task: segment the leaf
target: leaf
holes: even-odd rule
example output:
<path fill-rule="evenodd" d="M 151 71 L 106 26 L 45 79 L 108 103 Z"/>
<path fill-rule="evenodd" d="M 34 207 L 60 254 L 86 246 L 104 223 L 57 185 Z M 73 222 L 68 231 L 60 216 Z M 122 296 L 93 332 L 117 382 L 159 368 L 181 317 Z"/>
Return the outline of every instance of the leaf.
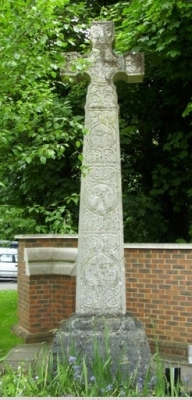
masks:
<path fill-rule="evenodd" d="M 63 47 L 64 43 L 64 42 L 58 39 L 57 39 L 55 43 L 57 43 L 55 44 L 61 47 Z"/>
<path fill-rule="evenodd" d="M 71 38 L 69 38 L 68 41 L 72 46 L 75 46 L 75 43 L 73 39 Z"/>
<path fill-rule="evenodd" d="M 79 161 L 83 162 L 83 155 L 82 154 L 78 154 L 78 157 Z"/>
<path fill-rule="evenodd" d="M 81 145 L 81 142 L 80 141 L 76 141 L 75 144 L 78 149 Z"/>
<path fill-rule="evenodd" d="M 40 160 L 42 164 L 46 164 L 47 159 L 46 158 L 45 156 L 41 156 L 40 159 Z"/>
<path fill-rule="evenodd" d="M 181 55 L 181 51 L 179 50 L 171 50 L 167 52 L 167 55 L 169 55 L 174 58 L 174 57 L 179 56 Z"/>

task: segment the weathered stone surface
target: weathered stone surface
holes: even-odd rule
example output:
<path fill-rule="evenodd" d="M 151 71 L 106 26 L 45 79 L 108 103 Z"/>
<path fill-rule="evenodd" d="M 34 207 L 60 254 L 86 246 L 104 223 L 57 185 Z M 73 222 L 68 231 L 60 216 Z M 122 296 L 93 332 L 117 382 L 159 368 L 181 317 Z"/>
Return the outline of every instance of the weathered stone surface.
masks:
<path fill-rule="evenodd" d="M 142 82 L 144 71 L 143 54 L 128 53 L 123 56 L 117 56 L 112 49 L 112 44 L 114 40 L 114 30 L 113 23 L 109 21 L 94 21 L 90 30 L 90 37 L 92 44 L 92 50 L 87 59 L 86 75 L 90 78 L 85 109 L 85 126 L 88 130 L 88 134 L 84 138 L 84 148 L 83 152 L 84 164 L 87 168 L 87 176 L 82 176 L 81 185 L 78 252 L 77 267 L 76 312 L 80 314 L 100 313 L 105 314 L 121 313 L 126 314 L 125 287 L 123 223 L 120 154 L 117 93 L 113 81 L 121 78 L 129 82 Z M 71 66 L 77 62 L 79 57 L 78 53 L 65 53 L 66 64 L 62 74 L 75 76 L 75 72 L 71 72 Z"/>
<path fill-rule="evenodd" d="M 52 347 L 53 354 L 63 356 L 63 352 L 67 356 L 80 354 L 86 357 L 86 362 L 90 375 L 92 375 L 92 367 L 94 355 L 94 349 L 96 344 L 104 363 L 110 356 L 112 360 L 111 370 L 114 376 L 117 373 L 119 366 L 122 373 L 125 378 L 137 370 L 137 378 L 145 376 L 147 368 L 150 362 L 150 352 L 147 338 L 143 329 L 141 322 L 129 315 L 100 316 L 96 317 L 78 315 L 76 314 L 62 324 L 61 329 L 57 334 L 54 340 Z M 106 337 L 108 340 L 108 346 L 106 352 Z M 70 352 L 73 347 L 73 354 Z"/>

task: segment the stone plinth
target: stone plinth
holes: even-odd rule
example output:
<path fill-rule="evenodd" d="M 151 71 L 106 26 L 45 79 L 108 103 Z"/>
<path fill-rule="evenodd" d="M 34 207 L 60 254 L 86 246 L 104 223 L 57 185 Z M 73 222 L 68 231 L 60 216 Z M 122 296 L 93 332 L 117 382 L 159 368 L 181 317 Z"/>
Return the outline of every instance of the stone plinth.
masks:
<path fill-rule="evenodd" d="M 64 354 L 67 358 L 71 355 L 86 357 L 86 363 L 90 376 L 93 372 L 92 369 L 95 345 L 98 346 L 99 353 L 105 363 L 110 356 L 112 361 L 111 367 L 111 371 L 114 376 L 117 372 L 119 367 L 125 379 L 137 370 L 137 378 L 145 376 L 146 370 L 150 363 L 150 351 L 147 338 L 141 322 L 132 316 L 127 314 L 124 316 L 118 315 L 110 316 L 84 316 L 75 314 L 68 320 L 62 323 L 61 327 L 54 339 L 52 349 L 54 356 L 59 355 L 61 358 Z M 108 345 L 106 350 L 106 341 Z"/>

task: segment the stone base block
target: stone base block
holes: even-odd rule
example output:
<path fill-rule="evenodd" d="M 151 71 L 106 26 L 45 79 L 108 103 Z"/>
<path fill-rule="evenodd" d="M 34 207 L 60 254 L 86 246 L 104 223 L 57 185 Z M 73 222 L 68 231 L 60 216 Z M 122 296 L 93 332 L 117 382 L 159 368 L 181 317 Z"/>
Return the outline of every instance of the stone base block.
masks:
<path fill-rule="evenodd" d="M 119 369 L 125 378 L 136 372 L 138 378 L 143 378 L 151 361 L 151 357 L 150 350 L 147 338 L 141 322 L 129 315 L 122 316 L 82 316 L 75 314 L 68 320 L 63 322 L 53 341 L 52 348 L 53 355 L 56 355 L 69 357 L 70 355 L 75 356 L 85 357 L 88 370 L 91 375 L 95 354 L 95 349 L 97 349 L 104 363 L 111 357 L 111 373 L 115 376 Z"/>

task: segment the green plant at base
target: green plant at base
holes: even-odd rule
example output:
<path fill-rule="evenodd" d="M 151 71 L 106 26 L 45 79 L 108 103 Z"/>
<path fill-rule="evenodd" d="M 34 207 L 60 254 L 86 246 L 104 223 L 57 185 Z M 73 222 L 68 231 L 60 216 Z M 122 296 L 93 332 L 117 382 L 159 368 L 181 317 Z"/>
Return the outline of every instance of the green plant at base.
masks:
<path fill-rule="evenodd" d="M 52 353 L 46 350 L 46 346 L 42 349 L 41 360 L 37 359 L 35 364 L 27 369 L 25 365 L 20 365 L 16 371 L 7 366 L 7 372 L 0 375 L 0 397 L 8 397 L 27 396 L 32 397 L 64 397 L 68 396 L 77 397 L 134 397 L 141 396 L 146 397 L 150 396 L 157 397 L 167 397 L 166 388 L 166 382 L 164 374 L 164 366 L 158 353 L 155 356 L 155 374 L 154 371 L 154 359 L 152 358 L 151 362 L 146 371 L 145 378 L 136 380 L 134 373 L 125 380 L 121 373 L 119 367 L 117 375 L 112 377 L 110 370 L 111 361 L 110 356 L 105 363 L 102 359 L 99 350 L 98 344 L 95 340 L 94 347 L 94 355 L 93 359 L 94 375 L 91 375 L 84 356 L 78 356 L 72 355 L 67 358 L 66 354 L 63 352 L 62 362 L 60 357 L 55 360 Z M 188 396 L 188 392 L 186 388 L 180 387 L 179 382 L 175 387 L 173 379 L 173 375 L 171 375 L 170 390 L 170 395 L 176 397 L 181 389 L 183 396 Z M 53 374 L 53 366 L 56 360 L 56 368 Z"/>

